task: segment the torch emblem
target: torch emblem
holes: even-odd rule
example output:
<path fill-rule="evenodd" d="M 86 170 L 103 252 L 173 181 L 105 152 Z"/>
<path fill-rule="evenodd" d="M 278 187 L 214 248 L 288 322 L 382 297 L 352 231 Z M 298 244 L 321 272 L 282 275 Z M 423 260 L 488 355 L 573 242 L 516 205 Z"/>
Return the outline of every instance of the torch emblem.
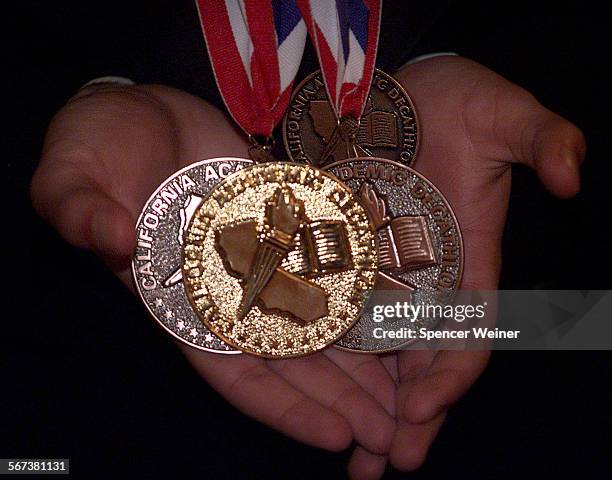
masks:
<path fill-rule="evenodd" d="M 311 280 L 321 275 L 343 271 L 351 267 L 350 249 L 343 222 L 324 220 L 310 222 L 306 216 L 303 203 L 297 199 L 289 187 L 285 185 L 276 190 L 266 204 L 263 226 L 252 220 L 226 226 L 217 233 L 217 249 L 223 258 L 228 273 L 242 280 L 243 292 L 237 316 L 238 321 L 244 319 L 254 305 L 265 311 L 275 311 L 287 314 L 292 321 L 303 325 L 328 315 L 327 295 L 325 290 Z"/>

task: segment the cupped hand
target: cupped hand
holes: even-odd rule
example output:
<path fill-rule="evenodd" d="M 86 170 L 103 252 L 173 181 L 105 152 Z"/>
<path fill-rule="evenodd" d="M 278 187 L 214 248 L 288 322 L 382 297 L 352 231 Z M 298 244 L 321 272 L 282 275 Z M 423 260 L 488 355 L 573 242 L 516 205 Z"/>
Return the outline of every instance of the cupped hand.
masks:
<path fill-rule="evenodd" d="M 448 199 L 458 219 L 463 236 L 465 258 L 462 290 L 493 290 L 497 288 L 501 264 L 501 244 L 510 192 L 512 163 L 519 163 L 534 168 L 543 184 L 553 195 L 563 198 L 574 196 L 579 191 L 579 167 L 585 156 L 585 142 L 582 134 L 574 125 L 540 105 L 531 94 L 479 64 L 461 57 L 445 56 L 422 61 L 403 68 L 396 76 L 412 97 L 420 120 L 421 142 L 415 168 L 431 180 Z M 489 351 L 414 351 L 401 351 L 397 356 L 398 386 L 396 396 L 397 428 L 389 456 L 393 465 L 400 470 L 411 470 L 420 466 L 443 421 L 448 408 L 459 399 L 478 377 L 486 365 Z"/>
<path fill-rule="evenodd" d="M 331 450 L 342 450 L 355 441 L 357 445 L 349 464 L 349 473 L 356 478 L 376 478 L 382 475 L 388 456 L 394 466 L 405 471 L 420 466 L 450 406 L 471 386 L 486 364 L 489 352 L 448 352 L 408 351 L 382 357 L 354 354 L 332 349 L 301 359 L 269 361 L 246 355 L 226 356 L 205 353 L 180 345 L 197 371 L 224 397 L 243 412 L 301 442 Z M 31 186 L 34 207 L 72 244 L 96 251 L 130 288 L 129 263 L 134 241 L 134 222 L 146 200 L 161 181 L 179 168 L 202 159 L 223 156 L 246 157 L 247 143 L 223 114 L 205 102 L 180 91 L 158 86 L 123 87 L 97 86 L 83 90 L 58 113 L 49 128 L 41 162 Z M 577 128 L 541 106 L 528 93 L 474 62 L 454 57 L 440 57 L 409 66 L 397 74 L 415 101 L 421 124 L 421 145 L 416 167 L 437 185 L 452 205 L 464 234 L 465 258 L 463 289 L 495 289 L 499 274 L 501 241 L 510 187 L 510 165 L 515 161 L 534 167 L 546 187 L 557 196 L 569 197 L 579 189 L 578 166 L 584 156 L 584 142 Z"/>
<path fill-rule="evenodd" d="M 128 287 L 132 288 L 129 266 L 135 239 L 135 221 L 148 197 L 164 179 L 181 167 L 203 159 L 225 156 L 246 157 L 248 145 L 244 135 L 235 130 L 225 115 L 205 102 L 183 92 L 160 86 L 119 87 L 98 85 L 80 91 L 54 118 L 48 130 L 41 162 L 32 182 L 32 199 L 35 207 L 72 245 L 96 251 Z M 332 351 L 294 360 L 268 361 L 248 355 L 225 355 L 202 352 L 180 344 L 183 352 L 198 372 L 227 400 L 248 415 L 295 439 L 313 446 L 335 451 L 345 449 L 354 441 L 361 446 L 359 451 L 383 455 L 388 453 L 395 429 L 394 410 L 395 383 L 377 357 L 356 355 Z"/>

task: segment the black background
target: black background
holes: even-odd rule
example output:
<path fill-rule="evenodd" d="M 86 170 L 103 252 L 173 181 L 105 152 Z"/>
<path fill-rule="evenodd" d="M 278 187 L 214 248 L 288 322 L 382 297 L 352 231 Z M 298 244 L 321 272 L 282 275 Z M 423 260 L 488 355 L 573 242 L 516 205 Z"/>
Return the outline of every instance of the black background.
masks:
<path fill-rule="evenodd" d="M 279 478 L 342 477 L 349 452 L 333 454 L 304 447 L 248 419 L 229 406 L 194 373 L 169 339 L 147 318 L 139 304 L 91 254 L 70 248 L 32 212 L 28 196 L 28 183 L 39 157 L 44 131 L 52 115 L 80 85 L 91 78 L 106 74 L 128 75 L 138 81 L 164 83 L 179 87 L 218 103 L 192 2 L 21 2 L 6 15 L 9 86 L 5 91 L 6 181 L 8 196 L 3 203 L 4 276 L 0 364 L 0 458 L 31 457 L 69 457 L 74 478 L 111 478 L 122 472 L 144 478 Z M 501 289 L 612 289 L 612 243 L 609 231 L 612 172 L 609 155 L 610 14 L 593 2 L 575 2 L 572 6 L 557 2 L 414 2 L 386 2 L 378 64 L 390 72 L 415 54 L 451 50 L 475 59 L 531 91 L 547 106 L 576 123 L 586 134 L 589 152 L 583 168 L 582 192 L 572 201 L 553 200 L 539 185 L 532 172 L 518 167 L 514 172 L 511 203 L 504 243 Z M 424 467 L 410 478 L 514 478 L 574 474 L 584 478 L 600 478 L 612 472 L 610 440 L 612 428 L 612 362 L 609 352 L 495 352 L 484 375 L 449 415 Z M 311 55 L 307 55 L 303 72 L 315 68 Z"/>

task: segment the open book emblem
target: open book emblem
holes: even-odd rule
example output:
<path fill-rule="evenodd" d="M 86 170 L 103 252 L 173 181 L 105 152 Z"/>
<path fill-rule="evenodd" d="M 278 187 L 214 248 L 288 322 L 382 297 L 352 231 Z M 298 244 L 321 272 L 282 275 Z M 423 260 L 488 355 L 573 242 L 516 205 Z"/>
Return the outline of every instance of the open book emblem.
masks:
<path fill-rule="evenodd" d="M 385 202 L 368 183 L 363 183 L 358 193 L 359 200 L 366 210 L 373 222 L 379 236 L 379 271 L 376 288 L 380 290 L 415 290 L 414 286 L 407 284 L 396 279 L 394 273 L 402 272 L 429 267 L 437 263 L 430 232 L 425 216 L 403 216 L 391 218 L 387 215 Z"/>
<path fill-rule="evenodd" d="M 319 162 L 327 163 L 329 157 L 333 157 L 333 161 L 338 161 L 354 156 L 353 146 L 358 156 L 374 156 L 370 148 L 398 148 L 398 131 L 396 114 L 384 110 L 374 109 L 372 100 L 369 96 L 364 112 L 361 117 L 354 141 L 354 145 L 346 145 L 350 141 L 344 137 L 328 101 L 322 100 L 315 100 L 310 102 L 309 113 L 313 123 L 313 130 L 326 145 Z"/>

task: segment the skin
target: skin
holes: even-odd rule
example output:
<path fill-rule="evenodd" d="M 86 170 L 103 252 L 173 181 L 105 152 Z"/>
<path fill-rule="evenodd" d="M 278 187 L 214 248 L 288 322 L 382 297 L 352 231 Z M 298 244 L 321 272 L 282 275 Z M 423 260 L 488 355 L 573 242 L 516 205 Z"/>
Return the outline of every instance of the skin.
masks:
<path fill-rule="evenodd" d="M 357 444 L 348 465 L 349 475 L 357 479 L 376 479 L 382 475 L 388 462 L 401 471 L 413 470 L 421 466 L 449 408 L 474 383 L 487 364 L 489 351 L 407 351 L 383 356 L 361 355 L 332 349 L 301 359 L 269 361 L 247 355 L 227 356 L 206 353 L 178 345 L 201 376 L 239 410 L 290 437 L 310 445 L 336 452 Z M 41 161 L 33 179 L 31 192 L 34 207 L 70 244 L 95 251 L 131 289 L 129 262 L 135 239 L 134 223 L 146 200 L 160 182 L 176 170 L 198 160 L 222 156 L 247 157 L 246 136 L 234 128 L 228 117 L 201 99 L 165 86 L 120 87 L 107 85 L 82 89 L 55 117 L 49 126 Z M 421 122 L 421 145 L 416 167 L 444 193 L 455 211 L 464 236 L 465 265 L 462 289 L 496 289 L 501 265 L 501 242 L 510 191 L 512 163 L 522 163 L 535 169 L 544 186 L 557 197 L 569 198 L 579 191 L 579 166 L 586 152 L 582 133 L 572 124 L 540 105 L 529 93 L 482 66 L 467 59 L 449 56 L 426 60 L 406 67 L 395 75 L 414 100 Z"/>

